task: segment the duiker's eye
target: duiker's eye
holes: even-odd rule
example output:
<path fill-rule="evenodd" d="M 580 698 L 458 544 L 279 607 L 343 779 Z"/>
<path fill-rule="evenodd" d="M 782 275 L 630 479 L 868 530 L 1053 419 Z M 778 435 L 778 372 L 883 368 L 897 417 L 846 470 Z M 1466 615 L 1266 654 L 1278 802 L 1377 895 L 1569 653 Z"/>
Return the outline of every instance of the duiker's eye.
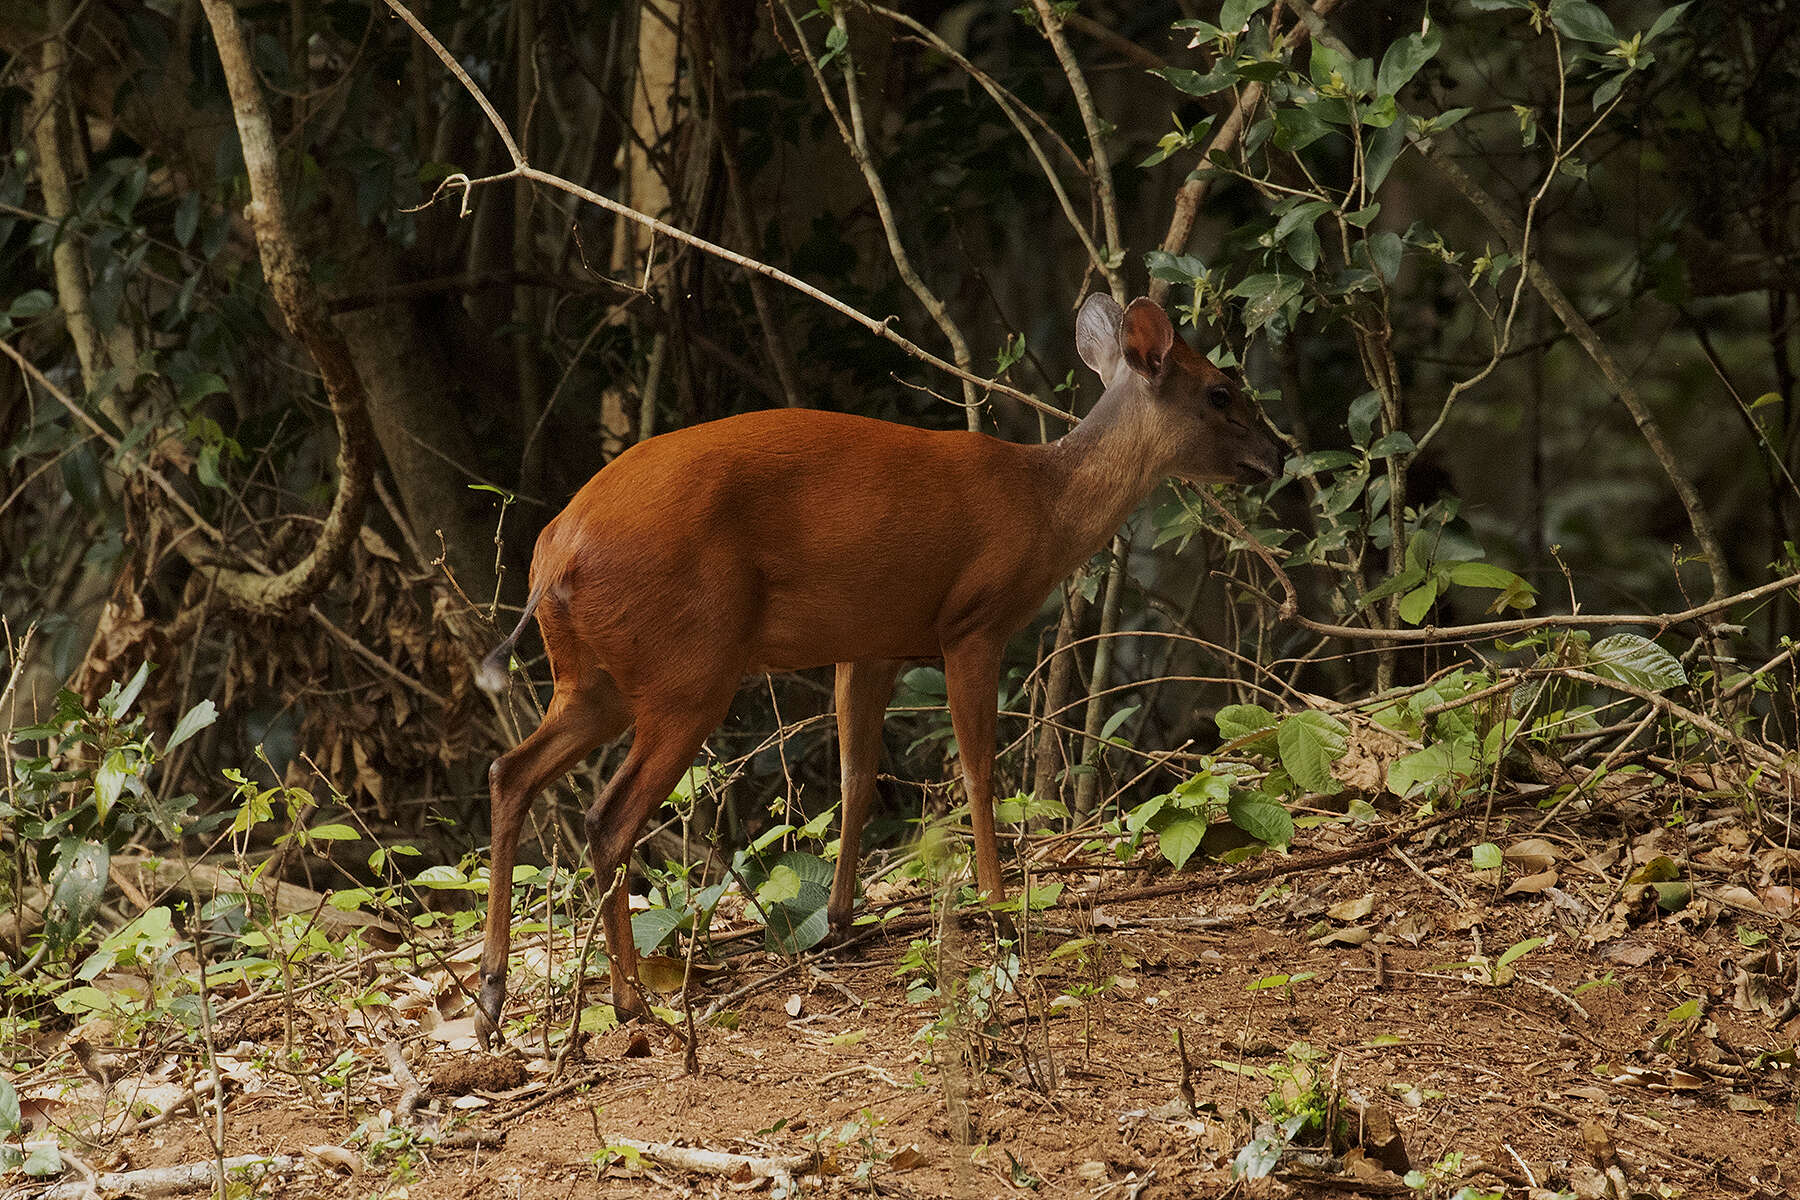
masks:
<path fill-rule="evenodd" d="M 1233 394 L 1229 386 L 1221 382 L 1208 387 L 1206 394 L 1209 401 L 1216 409 L 1227 410 L 1232 406 Z"/>

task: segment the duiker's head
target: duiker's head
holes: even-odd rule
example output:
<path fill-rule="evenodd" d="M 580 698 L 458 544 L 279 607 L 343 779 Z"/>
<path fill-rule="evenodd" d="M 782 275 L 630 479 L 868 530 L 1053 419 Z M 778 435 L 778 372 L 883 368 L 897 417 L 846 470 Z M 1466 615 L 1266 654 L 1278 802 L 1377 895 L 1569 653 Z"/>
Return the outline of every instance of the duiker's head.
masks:
<path fill-rule="evenodd" d="M 1084 302 L 1077 319 L 1077 350 L 1109 389 L 1134 388 L 1159 421 L 1169 452 L 1169 473 L 1192 482 L 1262 482 L 1280 473 L 1280 459 L 1275 444 L 1262 429 L 1236 381 L 1186 344 L 1177 334 L 1162 307 L 1148 298 L 1138 298 L 1123 309 L 1106 294 L 1094 293 Z"/>

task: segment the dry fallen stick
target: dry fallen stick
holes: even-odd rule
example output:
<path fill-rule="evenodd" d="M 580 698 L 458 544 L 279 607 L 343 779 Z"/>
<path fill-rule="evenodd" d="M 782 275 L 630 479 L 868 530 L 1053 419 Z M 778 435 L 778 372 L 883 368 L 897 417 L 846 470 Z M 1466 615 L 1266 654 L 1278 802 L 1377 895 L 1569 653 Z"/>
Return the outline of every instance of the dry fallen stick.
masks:
<path fill-rule="evenodd" d="M 736 1178 L 774 1178 L 806 1173 L 815 1170 L 819 1163 L 819 1155 L 811 1153 L 774 1158 L 713 1151 L 620 1137 L 607 1139 L 606 1147 L 631 1150 L 665 1165 L 683 1170 Z"/>
<path fill-rule="evenodd" d="M 91 1194 L 91 1187 L 97 1187 L 102 1194 L 127 1194 L 138 1197 L 156 1197 L 208 1190 L 213 1186 L 215 1169 L 220 1165 L 216 1160 L 201 1163 L 100 1174 L 94 1184 L 84 1181 L 58 1184 L 40 1193 L 40 1200 L 79 1200 Z M 304 1164 L 303 1158 L 286 1155 L 244 1155 L 223 1159 L 223 1166 L 227 1174 L 244 1169 L 260 1169 L 262 1173 L 290 1173 L 300 1170 Z"/>

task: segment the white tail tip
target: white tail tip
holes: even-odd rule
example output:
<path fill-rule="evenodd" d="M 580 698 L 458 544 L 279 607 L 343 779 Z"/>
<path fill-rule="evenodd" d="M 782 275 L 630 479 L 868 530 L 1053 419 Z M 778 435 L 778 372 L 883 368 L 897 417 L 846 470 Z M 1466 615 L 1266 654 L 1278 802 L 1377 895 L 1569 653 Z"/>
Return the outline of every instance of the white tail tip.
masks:
<path fill-rule="evenodd" d="M 480 663 L 475 672 L 475 681 L 482 690 L 494 695 L 500 695 L 507 691 L 510 682 L 508 672 L 505 666 L 489 658 Z"/>

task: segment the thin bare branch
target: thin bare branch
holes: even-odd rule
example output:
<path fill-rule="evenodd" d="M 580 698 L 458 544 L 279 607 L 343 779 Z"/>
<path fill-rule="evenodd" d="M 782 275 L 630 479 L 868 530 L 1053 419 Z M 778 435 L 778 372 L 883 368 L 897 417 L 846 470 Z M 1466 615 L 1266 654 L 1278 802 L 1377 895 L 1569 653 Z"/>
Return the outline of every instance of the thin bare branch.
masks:
<path fill-rule="evenodd" d="M 786 272 L 675 227 L 568 180 L 530 166 L 490 102 L 456 60 L 405 5 L 396 0 L 384 1 L 416 32 L 474 98 L 495 127 L 513 162 L 511 169 L 497 174 L 473 179 L 463 174 L 452 175 L 439 186 L 461 189 L 466 207 L 468 195 L 476 186 L 525 178 L 561 191 L 718 258 L 780 282 L 848 318 L 917 359 L 990 394 L 1004 395 L 1036 410 L 1072 424 L 1075 416 L 1009 385 L 977 376 L 923 349 L 891 328 L 894 317 L 877 319 Z"/>

